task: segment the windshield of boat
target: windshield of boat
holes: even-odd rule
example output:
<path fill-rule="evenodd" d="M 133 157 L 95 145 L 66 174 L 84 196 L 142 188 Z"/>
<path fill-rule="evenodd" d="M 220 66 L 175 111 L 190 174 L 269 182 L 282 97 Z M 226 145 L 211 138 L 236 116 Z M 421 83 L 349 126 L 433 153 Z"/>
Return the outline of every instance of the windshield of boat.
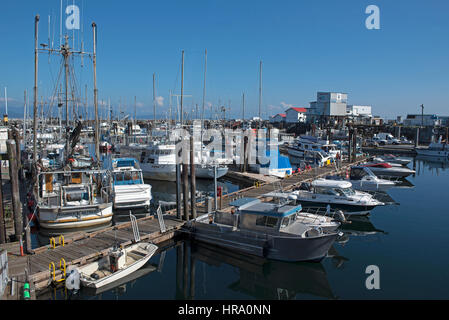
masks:
<path fill-rule="evenodd" d="M 123 185 L 142 184 L 143 182 L 143 178 L 142 180 L 141 172 L 137 171 L 124 171 L 120 172 L 116 172 L 113 174 L 114 184 L 117 185 Z"/>
<path fill-rule="evenodd" d="M 335 190 L 340 194 L 338 195 L 345 196 L 350 196 L 355 195 L 355 191 L 351 188 L 350 187 L 348 188 L 339 188 Z"/>
<path fill-rule="evenodd" d="M 286 227 L 290 225 L 296 220 L 297 216 L 296 212 L 295 214 L 292 214 L 283 218 L 281 222 L 281 229 Z"/>

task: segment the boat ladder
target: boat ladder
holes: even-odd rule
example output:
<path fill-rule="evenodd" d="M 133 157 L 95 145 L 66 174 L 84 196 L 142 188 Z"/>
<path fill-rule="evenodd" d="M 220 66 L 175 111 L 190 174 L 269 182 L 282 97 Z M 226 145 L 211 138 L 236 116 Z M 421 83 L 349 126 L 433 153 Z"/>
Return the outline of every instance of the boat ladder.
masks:
<path fill-rule="evenodd" d="M 140 242 L 140 236 L 137 221 L 135 216 L 133 215 L 132 214 L 130 210 L 130 218 L 132 226 L 135 242 Z"/>
<path fill-rule="evenodd" d="M 160 228 L 160 232 L 163 233 L 166 231 L 165 221 L 164 221 L 162 212 L 160 204 L 157 210 L 157 215 L 159 223 Z"/>

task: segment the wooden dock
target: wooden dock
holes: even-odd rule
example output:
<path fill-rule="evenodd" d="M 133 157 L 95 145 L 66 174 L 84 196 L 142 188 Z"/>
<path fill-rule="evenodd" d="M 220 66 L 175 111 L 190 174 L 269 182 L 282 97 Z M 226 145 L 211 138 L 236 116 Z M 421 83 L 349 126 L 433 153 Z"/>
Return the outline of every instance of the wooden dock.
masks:
<path fill-rule="evenodd" d="M 16 287 L 14 296 L 10 296 L 11 287 L 7 288 L 5 299 L 17 299 L 24 296 L 20 293 L 22 287 L 21 283 L 25 281 L 25 269 L 28 270 L 32 296 L 38 291 L 47 287 L 53 282 L 61 279 L 63 275 L 60 265 L 65 263 L 67 268 L 72 265 L 82 265 L 97 259 L 107 254 L 111 247 L 117 244 L 123 247 L 130 245 L 134 240 L 134 235 L 131 222 L 105 228 L 95 232 L 89 233 L 80 232 L 64 239 L 64 245 L 62 245 L 62 239 L 56 239 L 56 246 L 48 245 L 34 249 L 31 255 L 20 256 L 18 249 L 18 243 L 12 243 L 8 244 L 9 248 L 8 255 L 9 278 L 18 280 L 18 285 L 13 282 Z M 180 221 L 170 216 L 164 216 L 164 220 L 166 229 L 165 232 L 161 232 L 158 219 L 152 216 L 137 220 L 141 241 L 150 241 L 157 244 L 173 238 L 177 230 L 183 225 L 183 221 Z M 54 279 L 49 267 L 53 262 L 55 266 Z"/>

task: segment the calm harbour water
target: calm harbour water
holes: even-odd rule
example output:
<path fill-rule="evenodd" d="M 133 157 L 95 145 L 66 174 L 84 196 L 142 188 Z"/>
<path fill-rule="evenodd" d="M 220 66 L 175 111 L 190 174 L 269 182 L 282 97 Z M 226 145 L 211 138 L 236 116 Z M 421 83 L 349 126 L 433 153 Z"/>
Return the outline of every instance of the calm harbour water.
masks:
<path fill-rule="evenodd" d="M 327 258 L 320 263 L 290 263 L 264 260 L 250 256 L 246 256 L 185 240 L 170 243 L 162 252 L 154 256 L 146 266 L 120 286 L 101 293 L 90 292 L 83 289 L 74 299 L 182 299 L 186 298 L 203 299 L 428 299 L 449 299 L 449 231 L 449 212 L 447 202 L 449 198 L 449 163 L 415 159 L 409 166 L 416 168 L 417 174 L 406 179 L 410 182 L 406 187 L 389 189 L 388 193 L 397 204 L 375 208 L 367 219 L 361 219 L 344 228 L 345 236 L 343 241 L 335 243 Z M 377 265 L 380 271 L 380 290 L 368 290 L 364 284 L 368 275 L 364 272 L 368 265 Z M 63 289 L 56 292 L 56 299 L 66 299 Z M 183 263 L 182 252 L 185 248 L 187 260 Z M 41 298 L 50 299 L 55 296 L 47 296 Z M 157 192 L 157 185 L 152 188 Z"/>

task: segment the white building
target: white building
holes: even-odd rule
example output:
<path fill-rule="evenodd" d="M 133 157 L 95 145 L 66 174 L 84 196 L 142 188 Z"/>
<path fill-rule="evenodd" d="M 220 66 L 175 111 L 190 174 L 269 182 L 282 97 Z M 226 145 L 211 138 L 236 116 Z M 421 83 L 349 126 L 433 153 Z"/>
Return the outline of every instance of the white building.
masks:
<path fill-rule="evenodd" d="M 286 118 L 286 114 L 284 113 L 279 113 L 274 116 L 270 117 L 270 123 L 276 123 L 285 122 Z"/>
<path fill-rule="evenodd" d="M 317 92 L 317 101 L 310 102 L 310 106 L 308 114 L 308 121 L 314 122 L 322 117 L 332 117 L 339 116 L 343 117 L 347 115 L 347 93 L 327 92 Z"/>
<path fill-rule="evenodd" d="M 286 116 L 285 121 L 288 123 L 306 122 L 306 117 L 307 109 L 305 108 L 295 107 L 291 107 L 284 112 L 286 112 Z"/>
<path fill-rule="evenodd" d="M 348 116 L 359 117 L 364 117 L 371 118 L 372 116 L 371 110 L 371 106 L 351 105 L 347 105 L 346 111 Z"/>
<path fill-rule="evenodd" d="M 441 119 L 439 119 L 437 115 L 433 114 L 423 114 L 425 115 L 419 114 L 408 114 L 406 119 L 403 121 L 404 125 L 409 126 L 422 126 L 420 125 L 429 126 L 437 126 L 441 125 Z"/>

